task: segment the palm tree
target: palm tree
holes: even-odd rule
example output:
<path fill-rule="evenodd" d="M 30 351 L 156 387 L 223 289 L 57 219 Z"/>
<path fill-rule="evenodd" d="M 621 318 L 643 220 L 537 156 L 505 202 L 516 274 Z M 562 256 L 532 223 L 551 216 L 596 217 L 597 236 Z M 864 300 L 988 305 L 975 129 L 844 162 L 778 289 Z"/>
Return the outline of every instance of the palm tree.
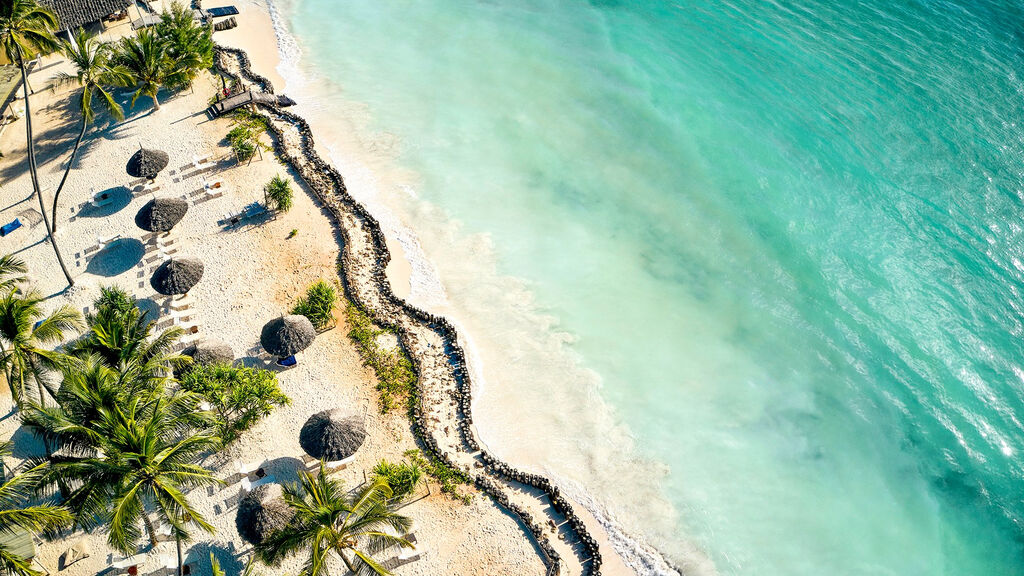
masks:
<path fill-rule="evenodd" d="M 19 284 L 23 283 L 28 279 L 23 275 L 27 272 L 27 268 L 23 260 L 12 255 L 0 256 L 0 293 L 6 293 L 14 290 Z"/>
<path fill-rule="evenodd" d="M 52 460 L 44 485 L 72 486 L 65 503 L 75 514 L 75 526 L 88 527 L 108 523 L 108 545 L 126 554 L 134 553 L 144 532 L 151 545 L 157 545 L 157 534 L 153 516 L 169 525 L 176 538 L 187 540 L 189 525 L 213 534 L 214 529 L 192 505 L 184 494 L 183 489 L 219 483 L 208 470 L 194 463 L 201 454 L 217 446 L 221 440 L 206 432 L 209 422 L 198 409 L 199 397 L 188 393 L 114 396 L 115 400 L 100 401 L 88 422 L 73 422 L 73 415 L 65 414 L 64 427 L 46 430 L 61 443 L 77 448 L 72 456 Z M 115 372 L 108 370 L 99 376 L 109 380 Z M 33 407 L 34 418 L 40 412 Z M 32 420 L 37 425 L 43 418 Z"/>
<path fill-rule="evenodd" d="M 131 82 L 131 76 L 124 67 L 115 65 L 112 61 L 114 53 L 112 45 L 100 41 L 80 28 L 75 37 L 75 42 L 62 41 L 61 48 L 66 57 L 78 70 L 74 75 L 63 72 L 58 75 L 57 84 L 74 83 L 83 88 L 78 98 L 81 116 L 81 128 L 62 178 L 54 193 L 52 212 L 52 231 L 57 232 L 57 209 L 59 196 L 65 184 L 88 126 L 96 118 L 93 102 L 98 96 L 101 105 L 118 121 L 125 119 L 123 111 L 107 88 L 111 86 L 128 86 Z"/>
<path fill-rule="evenodd" d="M 326 576 L 329 572 L 326 564 L 330 551 L 336 553 L 351 572 L 360 575 L 389 575 L 388 571 L 371 556 L 396 547 L 414 547 L 409 541 L 386 532 L 387 527 L 398 533 L 404 533 L 411 527 L 411 520 L 395 512 L 394 504 L 388 502 L 393 493 L 384 481 L 378 480 L 350 495 L 345 492 L 339 482 L 328 477 L 322 463 L 316 476 L 307 472 L 301 472 L 301 486 L 284 488 L 284 500 L 296 515 L 288 525 L 275 532 L 256 548 L 256 552 L 265 563 L 276 565 L 285 558 L 302 551 L 309 551 L 309 557 L 298 576 Z"/>
<path fill-rule="evenodd" d="M 32 379 L 37 385 L 40 404 L 44 402 L 43 393 L 44 387 L 52 397 L 55 393 L 41 376 L 42 368 L 59 366 L 62 355 L 43 347 L 61 342 L 69 332 L 80 329 L 83 325 L 80 313 L 66 304 L 48 315 L 42 311 L 43 297 L 33 289 L 26 292 L 11 290 L 0 297 L 0 364 L 7 378 L 13 398 L 19 407 L 23 407 L 26 401 L 28 378 Z"/>
<path fill-rule="evenodd" d="M 26 501 L 30 500 L 38 483 L 44 475 L 45 464 L 40 464 L 15 475 L 0 485 L 0 534 L 8 534 L 21 531 L 37 533 L 61 528 L 71 523 L 71 514 L 64 508 L 50 504 L 24 505 Z M 29 559 L 19 557 L 0 542 L 0 574 L 15 576 L 40 576 L 40 573 L 31 567 Z M 0 443 L 0 458 L 11 453 L 11 442 Z"/>
<path fill-rule="evenodd" d="M 27 152 L 33 189 L 33 193 L 37 196 L 49 240 L 53 248 L 59 264 L 70 287 L 74 285 L 74 281 L 66 266 L 47 219 L 47 212 L 41 191 L 35 155 L 29 100 L 29 87 L 25 59 L 50 52 L 57 48 L 57 41 L 52 32 L 57 25 L 57 17 L 48 9 L 41 6 L 34 0 L 4 0 L 0 5 L 0 44 L 9 60 L 18 64 L 21 72 L 25 109 Z"/>
<path fill-rule="evenodd" d="M 180 87 L 189 87 L 202 69 L 209 69 L 213 64 L 214 43 L 212 37 L 212 23 L 204 26 L 196 23 L 192 10 L 180 2 L 176 1 L 172 3 L 171 10 L 161 15 L 161 20 L 156 26 L 156 34 L 166 43 L 168 56 L 177 72 L 175 79 Z"/>
<path fill-rule="evenodd" d="M 184 332 L 180 327 L 171 327 L 153 336 L 154 325 L 137 306 L 133 298 L 120 288 L 103 287 L 99 298 L 94 303 L 95 313 L 87 317 L 89 332 L 82 338 L 68 346 L 68 354 L 81 358 L 95 355 L 104 361 L 110 368 L 120 371 L 126 379 L 134 382 L 144 390 L 159 390 L 175 370 L 185 366 L 192 360 L 172 349 Z"/>
<path fill-rule="evenodd" d="M 176 85 L 181 83 L 181 73 L 176 70 L 167 50 L 167 44 L 153 31 L 143 28 L 135 37 L 122 37 L 116 61 L 125 67 L 131 76 L 136 88 L 131 101 L 132 107 L 142 94 L 153 99 L 155 110 L 160 110 L 158 91 L 163 85 Z"/>

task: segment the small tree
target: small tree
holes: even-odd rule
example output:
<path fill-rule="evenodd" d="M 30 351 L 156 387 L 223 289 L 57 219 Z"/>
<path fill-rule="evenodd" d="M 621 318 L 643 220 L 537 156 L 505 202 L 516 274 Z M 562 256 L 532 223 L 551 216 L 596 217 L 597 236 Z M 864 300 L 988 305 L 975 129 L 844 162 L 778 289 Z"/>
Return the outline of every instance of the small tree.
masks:
<path fill-rule="evenodd" d="M 334 285 L 324 280 L 320 280 L 309 287 L 304 297 L 300 297 L 296 304 L 291 311 L 292 314 L 306 316 L 317 330 L 322 330 L 330 325 L 333 321 L 333 312 L 337 299 L 337 293 Z"/>
<path fill-rule="evenodd" d="M 274 407 L 290 404 L 290 399 L 280 390 L 275 374 L 269 371 L 247 367 L 234 367 L 223 365 L 195 365 L 180 378 L 181 388 L 205 397 L 217 417 L 216 425 L 218 434 L 225 444 L 238 438 L 240 433 L 250 428 L 264 417 L 270 414 Z"/>
<path fill-rule="evenodd" d="M 176 0 L 170 10 L 161 14 L 161 21 L 155 26 L 156 34 L 165 45 L 168 57 L 175 72 L 172 78 L 175 86 L 185 88 L 190 87 L 201 70 L 210 69 L 213 63 L 214 45 L 212 37 L 212 25 L 201 25 L 196 22 L 191 9 Z"/>
<path fill-rule="evenodd" d="M 293 193 L 290 181 L 279 175 L 275 175 L 265 187 L 265 191 L 268 207 L 278 210 L 286 212 L 293 206 Z"/>

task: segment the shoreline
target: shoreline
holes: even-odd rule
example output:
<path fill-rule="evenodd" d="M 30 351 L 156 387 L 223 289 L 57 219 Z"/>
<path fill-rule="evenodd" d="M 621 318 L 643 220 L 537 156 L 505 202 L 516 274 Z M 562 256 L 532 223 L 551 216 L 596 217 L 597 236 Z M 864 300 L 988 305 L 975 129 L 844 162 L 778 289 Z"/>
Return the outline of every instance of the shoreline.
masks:
<path fill-rule="evenodd" d="M 656 549 L 626 532 L 594 498 L 573 483 L 569 483 L 578 490 L 578 498 L 573 501 L 575 513 L 582 518 L 580 525 L 605 553 L 605 573 L 616 574 L 634 574 L 649 570 L 662 574 L 682 573 L 681 569 L 673 565 Z M 288 55 L 284 40 L 294 43 L 293 39 L 281 37 L 289 33 L 277 29 L 284 24 L 273 20 L 282 18 L 279 8 L 267 1 L 247 5 L 258 15 L 250 20 L 265 20 L 258 25 L 260 30 L 274 30 L 276 51 L 269 50 L 265 44 L 256 46 L 250 55 L 251 42 L 246 42 L 244 37 L 239 37 L 232 43 L 235 48 L 245 50 L 251 66 L 260 69 L 250 79 L 261 81 L 271 87 L 274 83 L 273 78 L 282 78 L 279 68 L 283 66 Z M 410 261 L 403 243 L 381 233 L 378 245 L 383 247 L 380 276 L 388 292 L 388 298 L 393 299 L 399 303 L 399 308 L 406 306 L 417 312 L 423 311 L 405 301 L 416 287 L 410 287 Z M 466 396 L 470 395 L 469 370 L 465 364 L 465 354 L 461 351 L 465 343 L 450 323 L 450 341 L 456 345 L 458 354 L 452 360 L 465 376 L 466 382 L 457 384 Z M 330 159 L 324 165 L 336 163 L 332 149 L 321 143 L 313 141 L 310 148 L 321 157 Z M 474 436 L 466 445 L 472 447 L 481 445 L 474 429 L 460 427 L 460 432 Z M 218 43 L 231 42 L 232 38 L 220 35 Z M 261 74 L 269 69 L 274 71 L 269 78 Z M 381 226 L 374 216 L 370 216 L 377 227 Z M 394 221 L 389 227 L 395 232 Z M 291 45 L 291 50 L 297 52 L 297 47 Z M 627 564 L 624 558 L 628 556 L 631 561 Z M 527 477 L 541 477 L 536 475 L 523 475 Z"/>
<path fill-rule="evenodd" d="M 385 269 L 391 257 L 382 231 L 376 219 L 348 194 L 342 176 L 316 153 L 309 124 L 300 117 L 273 107 L 260 105 L 260 109 L 271 114 L 266 116 L 278 153 L 317 195 L 334 218 L 345 241 L 342 253 L 341 279 L 349 297 L 373 316 L 382 325 L 395 328 L 419 375 L 419 402 L 414 408 L 412 423 L 416 435 L 428 452 L 448 465 L 466 471 L 478 488 L 520 520 L 532 536 L 550 575 L 559 574 L 567 548 L 578 558 L 581 574 L 595 576 L 601 575 L 602 558 L 598 544 L 571 505 L 548 479 L 538 475 L 525 473 L 505 464 L 479 447 L 472 424 L 471 405 L 471 383 L 457 332 L 447 320 L 411 306 L 393 293 Z M 425 424 L 428 418 L 441 422 L 432 412 L 436 412 L 439 402 L 424 408 L 424 400 L 431 393 L 422 384 L 429 379 L 435 380 L 435 388 L 447 381 L 458 408 L 447 420 L 458 424 L 460 445 L 451 446 L 453 439 L 445 433 L 446 451 Z M 273 87 L 268 79 L 252 71 L 245 50 L 217 46 L 216 66 L 223 73 L 236 76 L 223 54 L 232 54 L 237 60 L 237 76 L 273 94 Z M 548 500 L 532 502 L 535 514 L 539 508 L 553 525 L 559 526 L 565 540 L 576 539 L 559 553 L 546 535 L 546 527 L 533 521 L 533 516 L 524 501 L 534 500 L 536 495 L 515 485 L 532 489 Z M 467 449 L 477 467 L 485 469 L 491 477 L 474 473 L 464 457 L 460 463 L 450 454 Z M 509 496 L 497 485 L 504 481 L 506 489 L 522 489 L 522 497 Z M 353 255 L 355 242 L 360 242 L 363 254 Z"/>

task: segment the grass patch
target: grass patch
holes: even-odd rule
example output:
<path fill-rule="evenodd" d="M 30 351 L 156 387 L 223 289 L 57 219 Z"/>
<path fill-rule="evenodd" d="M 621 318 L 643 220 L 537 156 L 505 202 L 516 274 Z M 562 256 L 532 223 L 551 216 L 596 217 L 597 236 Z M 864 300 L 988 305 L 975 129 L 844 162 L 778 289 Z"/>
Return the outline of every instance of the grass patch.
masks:
<path fill-rule="evenodd" d="M 350 327 L 348 335 L 355 343 L 366 364 L 373 368 L 378 378 L 377 388 L 380 394 L 381 411 L 385 413 L 397 406 L 404 399 L 407 407 L 411 407 L 415 392 L 416 376 L 411 362 L 403 350 L 382 350 L 377 340 L 381 334 L 392 334 L 394 331 L 378 328 L 361 308 L 349 301 L 346 306 L 346 313 Z"/>
<path fill-rule="evenodd" d="M 439 483 L 442 491 L 451 497 L 467 504 L 472 500 L 472 494 L 462 493 L 458 490 L 460 485 L 468 485 L 470 481 L 469 476 L 460 470 L 451 467 L 432 456 L 426 457 L 417 449 L 407 450 L 404 454 L 411 464 L 420 468 Z"/>

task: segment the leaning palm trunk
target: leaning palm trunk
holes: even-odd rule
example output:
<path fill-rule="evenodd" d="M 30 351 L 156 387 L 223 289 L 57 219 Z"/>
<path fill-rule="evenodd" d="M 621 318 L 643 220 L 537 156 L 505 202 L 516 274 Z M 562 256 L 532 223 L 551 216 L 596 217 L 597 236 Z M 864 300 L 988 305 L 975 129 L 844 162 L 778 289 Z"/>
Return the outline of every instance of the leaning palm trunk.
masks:
<path fill-rule="evenodd" d="M 70 158 L 61 180 L 55 191 L 52 206 L 52 226 L 51 230 L 55 233 L 57 230 L 57 210 L 59 197 L 74 163 L 81 143 L 87 130 L 88 122 L 83 113 L 80 131 L 70 156 Z"/>
<path fill-rule="evenodd" d="M 22 78 L 24 95 L 27 145 L 28 158 L 33 190 L 37 197 L 47 234 L 61 268 L 69 285 L 74 287 L 74 281 L 65 264 L 58 246 L 51 230 L 38 179 L 37 168 L 34 152 L 34 144 L 31 120 L 28 77 L 23 55 L 19 48 L 18 61 Z"/>

